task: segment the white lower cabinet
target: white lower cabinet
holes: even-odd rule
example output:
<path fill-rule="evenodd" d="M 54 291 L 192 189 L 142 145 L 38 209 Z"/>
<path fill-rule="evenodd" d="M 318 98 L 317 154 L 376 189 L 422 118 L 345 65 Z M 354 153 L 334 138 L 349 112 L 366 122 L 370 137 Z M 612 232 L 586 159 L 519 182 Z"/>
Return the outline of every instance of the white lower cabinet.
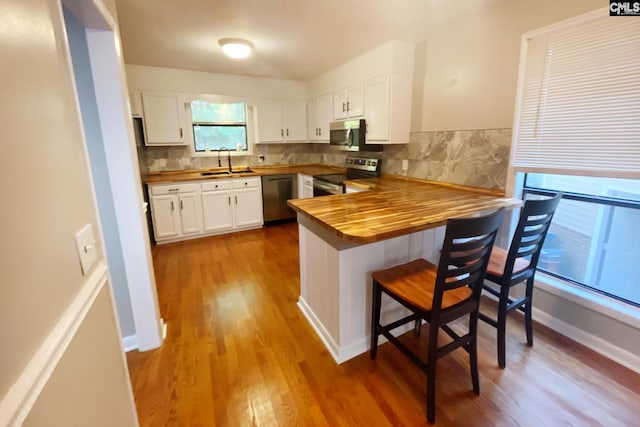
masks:
<path fill-rule="evenodd" d="M 151 205 L 155 237 L 157 241 L 164 239 L 176 237 L 180 235 L 180 218 L 178 213 L 175 208 L 177 204 L 177 196 L 173 195 L 160 195 L 151 197 Z"/>
<path fill-rule="evenodd" d="M 169 184 L 149 185 L 152 216 L 156 241 L 171 240 L 179 240 L 202 233 L 202 210 L 199 185 L 195 183 L 187 183 L 183 184 Z"/>
<path fill-rule="evenodd" d="M 261 178 L 249 178 L 247 179 L 238 179 L 233 181 L 234 204 L 234 228 L 240 228 L 261 225 L 263 224 L 263 208 L 262 203 Z"/>
<path fill-rule="evenodd" d="M 213 180 L 205 182 L 193 182 L 178 184 L 165 184 L 149 185 L 154 231 L 157 243 L 164 243 L 204 236 L 261 227 L 263 223 L 261 181 L 260 177 L 251 177 L 225 180 Z"/>
<path fill-rule="evenodd" d="M 216 181 L 202 184 L 202 194 L 201 192 L 204 221 L 204 232 L 211 232 L 232 229 L 233 225 L 233 213 L 232 200 L 231 181 Z"/>
<path fill-rule="evenodd" d="M 313 177 L 310 175 L 302 174 L 298 174 L 298 198 L 304 199 L 305 198 L 313 198 Z"/>

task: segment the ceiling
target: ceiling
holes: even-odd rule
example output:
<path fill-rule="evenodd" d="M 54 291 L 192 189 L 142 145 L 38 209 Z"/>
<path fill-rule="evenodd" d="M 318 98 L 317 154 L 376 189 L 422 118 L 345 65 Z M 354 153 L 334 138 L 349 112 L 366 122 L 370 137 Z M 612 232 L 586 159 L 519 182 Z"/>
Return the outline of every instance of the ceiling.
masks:
<path fill-rule="evenodd" d="M 431 27 L 466 14 L 478 12 L 505 0 L 243 0 L 116 0 L 125 63 L 130 64 L 288 79 L 307 81 L 390 40 L 418 42 L 426 39 Z M 217 41 L 226 37 L 236 37 L 248 39 L 255 45 L 254 53 L 248 59 L 236 60 L 224 57 Z"/>

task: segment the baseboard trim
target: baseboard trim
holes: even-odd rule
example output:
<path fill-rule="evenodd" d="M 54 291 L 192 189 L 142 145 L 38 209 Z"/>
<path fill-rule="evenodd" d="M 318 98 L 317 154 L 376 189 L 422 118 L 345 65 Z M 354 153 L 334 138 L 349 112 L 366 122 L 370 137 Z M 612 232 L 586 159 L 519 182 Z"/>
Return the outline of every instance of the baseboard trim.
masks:
<path fill-rule="evenodd" d="M 550 328 L 555 331 L 585 346 L 609 359 L 610 359 L 640 374 L 640 356 L 631 353 L 617 346 L 583 330 L 561 320 L 539 309 L 534 307 L 532 311 L 533 317 L 535 321 Z"/>
<path fill-rule="evenodd" d="M 364 337 L 348 345 L 341 347 L 335 342 L 329 333 L 302 297 L 299 297 L 298 306 L 336 363 L 340 364 L 349 360 L 366 352 L 370 349 L 370 336 Z M 400 335 L 413 329 L 413 324 L 408 324 L 394 329 L 396 335 Z M 379 345 L 388 341 L 382 334 L 378 341 Z"/>
<path fill-rule="evenodd" d="M 136 350 L 140 347 L 139 346 L 137 335 L 131 335 L 122 338 L 122 343 L 124 351 L 127 352 L 131 351 Z"/>
<path fill-rule="evenodd" d="M 107 282 L 108 278 L 107 266 L 100 262 L 82 286 L 77 296 L 67 308 L 60 319 L 53 327 L 31 359 L 24 368 L 17 379 L 0 402 L 0 425 L 12 427 L 20 427 L 26 418 L 69 345 L 101 290 Z"/>
<path fill-rule="evenodd" d="M 329 333 L 324 327 L 313 311 L 302 297 L 299 297 L 297 305 L 326 348 L 332 357 L 338 364 L 342 363 L 339 356 L 339 348 Z"/>

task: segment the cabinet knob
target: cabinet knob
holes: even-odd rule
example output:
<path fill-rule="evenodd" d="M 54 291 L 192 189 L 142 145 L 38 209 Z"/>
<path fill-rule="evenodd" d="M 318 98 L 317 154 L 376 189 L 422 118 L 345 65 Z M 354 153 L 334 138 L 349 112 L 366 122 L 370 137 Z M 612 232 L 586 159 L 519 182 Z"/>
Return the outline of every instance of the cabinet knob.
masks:
<path fill-rule="evenodd" d="M 248 182 L 244 182 L 244 185 L 247 186 L 248 184 Z"/>
<path fill-rule="evenodd" d="M 216 184 L 215 187 L 216 188 L 218 188 L 220 186 Z"/>

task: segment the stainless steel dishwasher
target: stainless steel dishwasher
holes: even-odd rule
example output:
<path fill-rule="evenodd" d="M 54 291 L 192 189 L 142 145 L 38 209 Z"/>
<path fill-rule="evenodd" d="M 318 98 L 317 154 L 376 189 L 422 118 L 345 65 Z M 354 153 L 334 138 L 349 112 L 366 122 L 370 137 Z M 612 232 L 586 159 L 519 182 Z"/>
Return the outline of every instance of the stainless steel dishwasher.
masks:
<path fill-rule="evenodd" d="M 267 223 L 288 220 L 296 217 L 295 212 L 287 204 L 287 200 L 297 197 L 297 174 L 284 174 L 280 175 L 262 176 L 263 210 L 264 222 Z"/>

